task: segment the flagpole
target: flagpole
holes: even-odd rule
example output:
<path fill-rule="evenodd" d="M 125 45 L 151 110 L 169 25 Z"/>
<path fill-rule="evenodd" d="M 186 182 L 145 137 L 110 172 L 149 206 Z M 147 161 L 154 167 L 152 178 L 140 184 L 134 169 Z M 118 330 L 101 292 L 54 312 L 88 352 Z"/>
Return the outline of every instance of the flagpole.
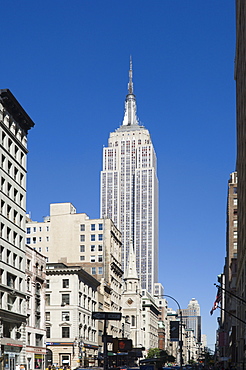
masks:
<path fill-rule="evenodd" d="M 219 288 L 227 293 L 231 295 L 237 299 L 241 301 L 246 304 L 246 301 L 242 298 L 229 291 L 224 288 L 223 288 L 215 283 L 213 284 L 216 286 L 219 290 Z"/>
<path fill-rule="evenodd" d="M 220 306 L 218 304 L 218 308 L 219 308 L 227 313 L 236 319 L 240 321 L 245 324 L 246 324 L 246 321 L 245 321 L 241 319 L 235 315 L 226 310 Z"/>

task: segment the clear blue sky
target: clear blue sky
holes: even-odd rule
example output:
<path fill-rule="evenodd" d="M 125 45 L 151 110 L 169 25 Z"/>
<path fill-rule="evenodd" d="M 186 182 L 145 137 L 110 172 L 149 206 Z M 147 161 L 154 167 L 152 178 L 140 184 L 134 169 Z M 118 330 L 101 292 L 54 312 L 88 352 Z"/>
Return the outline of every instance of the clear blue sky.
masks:
<path fill-rule="evenodd" d="M 235 168 L 235 93 L 234 70 L 235 40 L 235 17 L 234 0 L 156 0 L 152 1 L 55 0 L 50 1 L 12 0 L 1 4 L 1 88 L 9 88 L 37 125 L 29 133 L 27 210 L 36 221 L 49 214 L 49 203 L 71 201 L 79 212 L 85 212 L 92 218 L 99 218 L 99 176 L 102 164 L 102 147 L 107 144 L 109 133 L 119 127 L 123 117 L 124 101 L 127 91 L 129 56 L 133 58 L 133 79 L 140 121 L 150 130 L 157 154 L 160 196 L 159 281 L 164 285 L 166 294 L 175 297 L 184 309 L 193 296 L 200 302 L 202 315 L 202 332 L 208 335 L 208 343 L 211 347 L 215 343 L 216 314 L 210 318 L 209 313 L 217 292 L 213 285 L 224 264 L 227 184 L 230 174 Z M 170 306 L 176 308 L 174 302 L 170 302 Z"/>

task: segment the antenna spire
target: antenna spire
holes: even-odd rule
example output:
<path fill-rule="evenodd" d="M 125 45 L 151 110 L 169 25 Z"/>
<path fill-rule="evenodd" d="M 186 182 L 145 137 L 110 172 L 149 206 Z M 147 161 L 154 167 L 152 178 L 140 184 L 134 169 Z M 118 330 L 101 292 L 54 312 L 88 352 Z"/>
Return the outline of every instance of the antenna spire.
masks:
<path fill-rule="evenodd" d="M 128 92 L 125 102 L 125 109 L 124 118 L 122 124 L 124 126 L 129 126 L 138 124 L 138 119 L 136 113 L 136 100 L 135 96 L 133 92 L 133 83 L 132 78 L 133 74 L 132 65 L 132 58 L 130 55 L 130 66 L 129 73 Z"/>
<path fill-rule="evenodd" d="M 130 54 L 130 63 L 129 76 L 128 91 L 129 94 L 133 94 L 133 85 L 132 78 L 133 74 L 132 67 L 132 57 Z"/>

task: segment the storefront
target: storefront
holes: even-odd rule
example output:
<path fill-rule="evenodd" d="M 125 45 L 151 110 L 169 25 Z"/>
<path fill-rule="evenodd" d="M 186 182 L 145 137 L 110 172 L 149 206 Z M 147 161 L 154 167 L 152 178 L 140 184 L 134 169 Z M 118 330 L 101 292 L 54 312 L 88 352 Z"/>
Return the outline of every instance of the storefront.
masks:
<path fill-rule="evenodd" d="M 27 346 L 26 350 L 27 364 L 27 370 L 33 370 L 31 369 L 39 370 L 43 370 L 45 367 L 45 362 L 46 348 L 42 348 Z"/>
<path fill-rule="evenodd" d="M 2 366 L 4 370 L 16 370 L 16 368 L 20 367 L 20 354 L 22 349 L 22 345 L 12 344 L 10 343 L 6 345 L 2 345 L 2 348 L 3 362 Z"/>

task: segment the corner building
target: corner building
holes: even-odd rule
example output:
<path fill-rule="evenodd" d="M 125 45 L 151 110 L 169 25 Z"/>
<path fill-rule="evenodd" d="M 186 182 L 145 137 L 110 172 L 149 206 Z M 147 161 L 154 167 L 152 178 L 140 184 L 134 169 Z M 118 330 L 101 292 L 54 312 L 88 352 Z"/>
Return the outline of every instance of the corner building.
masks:
<path fill-rule="evenodd" d="M 128 90 L 125 102 L 125 112 L 122 124 L 115 132 L 111 133 L 108 142 L 108 147 L 103 148 L 103 169 L 101 172 L 101 187 L 100 191 L 101 197 L 100 212 L 102 218 L 111 218 L 122 233 L 122 266 L 125 273 L 127 269 L 128 257 L 131 240 L 133 241 L 134 250 L 136 251 L 136 261 L 138 276 L 140 277 L 142 288 L 153 293 L 154 284 L 158 279 L 158 187 L 156 157 L 155 151 L 152 143 L 149 131 L 139 123 L 136 112 L 136 99 L 133 92 L 132 71 L 132 63 L 130 63 Z"/>
<path fill-rule="evenodd" d="M 1 359 L 0 364 L 0 369 L 4 369 L 14 370 L 17 365 L 26 365 L 26 324 L 27 316 L 26 305 L 25 246 L 25 225 L 26 203 L 26 173 L 27 137 L 28 132 L 34 125 L 34 123 L 13 95 L 7 88 L 0 91 L 0 178 L 0 202 L 1 206 L 0 211 L 0 355 Z"/>

